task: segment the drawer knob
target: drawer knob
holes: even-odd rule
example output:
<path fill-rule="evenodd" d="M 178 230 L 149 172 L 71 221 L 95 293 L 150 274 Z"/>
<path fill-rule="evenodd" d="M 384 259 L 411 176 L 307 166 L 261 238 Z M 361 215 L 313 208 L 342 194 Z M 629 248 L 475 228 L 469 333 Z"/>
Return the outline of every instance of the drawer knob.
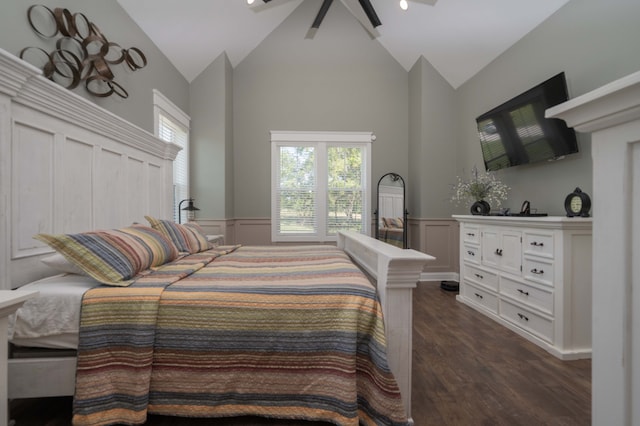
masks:
<path fill-rule="evenodd" d="M 477 278 L 482 279 L 483 279 L 483 276 L 480 274 L 476 273 L 474 274 Z"/>
<path fill-rule="evenodd" d="M 495 252 L 496 255 L 501 256 L 503 255 L 503 250 L 501 249 L 496 249 Z"/>
<path fill-rule="evenodd" d="M 466 235 L 470 237 L 474 237 L 475 235 L 475 233 L 467 233 Z"/>
<path fill-rule="evenodd" d="M 527 321 L 529 320 L 528 317 L 520 313 L 518 313 L 518 317 L 522 320 Z"/>
<path fill-rule="evenodd" d="M 544 274 L 544 272 L 541 268 L 541 270 L 539 270 L 535 268 L 531 270 L 531 273 L 535 274 L 540 275 Z"/>
<path fill-rule="evenodd" d="M 483 296 L 481 294 L 475 293 L 474 293 L 476 297 L 480 298 L 478 299 L 483 299 Z"/>
<path fill-rule="evenodd" d="M 517 289 L 518 292 L 526 296 L 530 295 L 529 294 L 528 292 L 521 289 Z"/>
<path fill-rule="evenodd" d="M 534 241 L 530 243 L 530 245 L 538 247 L 543 247 L 544 245 L 545 244 L 541 242 L 539 243 L 535 241 Z"/>

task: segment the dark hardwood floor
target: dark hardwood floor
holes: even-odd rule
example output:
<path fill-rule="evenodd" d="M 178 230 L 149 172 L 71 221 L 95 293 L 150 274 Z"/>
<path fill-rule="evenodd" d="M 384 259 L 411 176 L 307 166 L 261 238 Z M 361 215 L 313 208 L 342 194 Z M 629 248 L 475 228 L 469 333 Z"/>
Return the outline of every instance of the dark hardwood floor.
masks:
<path fill-rule="evenodd" d="M 413 374 L 412 399 L 413 417 L 417 426 L 442 425 L 591 425 L 591 360 L 562 361 L 504 327 L 455 300 L 455 293 L 442 291 L 437 283 L 421 283 L 414 295 Z"/>
<path fill-rule="evenodd" d="M 440 290 L 438 283 L 421 283 L 414 293 L 413 417 L 416 426 L 440 425 L 589 425 L 591 421 L 591 360 L 561 361 L 507 329 L 467 307 L 455 301 L 455 293 Z M 16 426 L 70 426 L 71 398 L 36 399 L 11 401 L 11 417 L 16 420 Z M 253 426 L 292 426 L 297 425 L 320 426 L 325 424 L 293 421 L 287 422 L 253 418 L 219 419 L 186 419 L 151 416 L 145 426 L 202 426 L 206 425 Z"/>

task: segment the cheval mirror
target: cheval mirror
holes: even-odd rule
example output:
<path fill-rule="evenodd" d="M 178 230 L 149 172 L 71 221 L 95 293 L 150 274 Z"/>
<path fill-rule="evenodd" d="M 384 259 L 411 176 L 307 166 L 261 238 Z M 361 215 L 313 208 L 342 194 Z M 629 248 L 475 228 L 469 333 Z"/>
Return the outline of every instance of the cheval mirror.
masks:
<path fill-rule="evenodd" d="M 380 240 L 400 248 L 407 249 L 407 224 L 406 224 L 408 212 L 405 207 L 405 186 L 404 179 L 396 173 L 387 173 L 379 179 L 377 189 L 377 207 L 374 214 L 376 222 L 375 235 L 376 239 Z"/>

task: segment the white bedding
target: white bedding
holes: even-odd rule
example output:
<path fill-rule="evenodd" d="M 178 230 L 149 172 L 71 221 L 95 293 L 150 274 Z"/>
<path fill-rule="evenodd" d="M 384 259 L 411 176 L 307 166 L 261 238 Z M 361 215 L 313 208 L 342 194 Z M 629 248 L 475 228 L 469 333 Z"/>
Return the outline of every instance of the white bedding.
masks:
<path fill-rule="evenodd" d="M 39 295 L 26 301 L 22 307 L 9 317 L 9 324 L 8 333 L 9 341 L 19 346 L 23 346 L 62 349 L 77 349 L 81 301 L 84 293 L 89 289 L 100 285 L 100 283 L 89 277 L 75 274 L 61 274 L 36 281 L 22 286 L 20 290 L 39 290 Z"/>

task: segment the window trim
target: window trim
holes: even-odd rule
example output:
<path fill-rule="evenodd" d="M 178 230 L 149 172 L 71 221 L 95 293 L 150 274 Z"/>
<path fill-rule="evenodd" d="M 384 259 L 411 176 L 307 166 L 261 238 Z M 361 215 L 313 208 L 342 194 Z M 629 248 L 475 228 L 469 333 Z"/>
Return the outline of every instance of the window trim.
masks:
<path fill-rule="evenodd" d="M 375 135 L 371 132 L 351 132 L 329 131 L 324 132 L 312 131 L 271 131 L 271 236 L 272 242 L 328 242 L 337 241 L 337 236 L 327 235 L 327 229 L 325 213 L 327 209 L 325 197 L 319 194 L 325 195 L 327 188 L 326 176 L 318 180 L 317 187 L 317 215 L 318 232 L 314 234 L 288 235 L 282 235 L 278 233 L 277 187 L 278 177 L 277 159 L 279 154 L 278 147 L 283 146 L 292 146 L 292 144 L 312 146 L 356 146 L 364 148 L 364 165 L 365 177 L 363 181 L 364 202 L 363 207 L 363 226 L 365 235 L 370 235 L 371 207 L 371 161 L 372 143 L 375 139 Z M 326 165 L 326 149 L 318 153 Z"/>
<path fill-rule="evenodd" d="M 183 149 L 186 157 L 186 178 L 187 198 L 191 198 L 190 187 L 190 117 L 172 102 L 157 89 L 153 89 L 153 107 L 154 129 L 154 135 L 161 140 L 159 133 L 160 119 L 160 115 L 164 115 L 176 124 L 182 127 L 185 132 L 185 145 Z M 175 219 L 181 212 L 177 211 L 180 200 L 173 199 L 172 214 Z M 172 169 L 172 185 L 175 199 L 175 177 L 173 172 L 175 165 Z"/>
<path fill-rule="evenodd" d="M 158 138 L 159 117 L 159 113 L 163 112 L 168 115 L 187 130 L 187 137 L 189 137 L 190 125 L 190 116 L 185 113 L 158 90 L 153 88 L 154 121 L 154 135 Z"/>

